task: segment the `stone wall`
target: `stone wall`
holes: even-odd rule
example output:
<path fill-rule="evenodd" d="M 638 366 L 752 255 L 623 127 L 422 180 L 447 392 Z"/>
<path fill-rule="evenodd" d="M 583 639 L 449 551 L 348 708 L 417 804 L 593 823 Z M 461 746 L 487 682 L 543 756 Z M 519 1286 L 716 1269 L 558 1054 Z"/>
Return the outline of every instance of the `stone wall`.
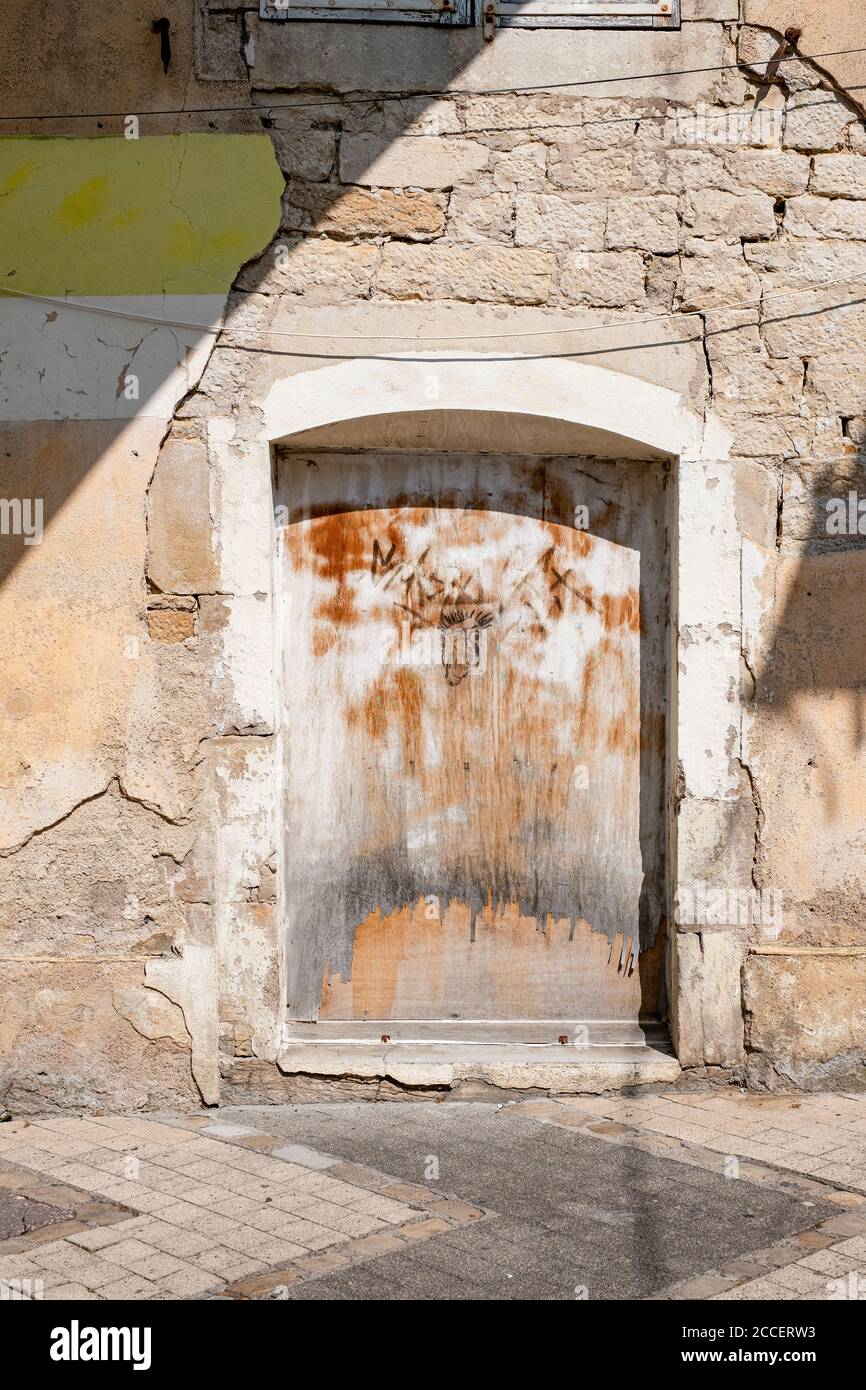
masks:
<path fill-rule="evenodd" d="M 286 187 L 267 231 L 237 244 L 224 331 L 201 336 L 184 380 L 124 424 L 59 422 L 41 405 L 9 424 L 7 459 L 23 459 L 58 496 L 42 546 L 13 556 L 3 592 L 18 664 L 4 699 L 7 821 L 2 954 L 14 1008 L 3 1012 L 3 1080 L 17 1109 L 51 1103 L 100 1107 L 217 1101 L 220 1053 L 227 1083 L 251 1055 L 273 1064 L 279 1046 L 279 866 L 274 808 L 273 594 L 270 571 L 267 403 L 283 383 L 355 357 L 420 355 L 435 402 L 439 354 L 544 358 L 592 366 L 675 393 L 705 431 L 699 451 L 681 464 L 678 516 L 677 744 L 671 769 L 673 890 L 721 889 L 726 901 L 672 932 L 672 1024 L 682 1066 L 768 1088 L 860 1083 L 865 1069 L 866 930 L 862 920 L 864 648 L 856 633 L 862 544 L 857 534 L 828 533 L 826 500 L 863 490 L 861 464 L 866 415 L 863 286 L 866 281 L 866 130 L 860 109 L 823 64 L 799 59 L 766 78 L 781 38 L 749 1 L 685 0 L 680 31 L 506 31 L 485 47 L 473 34 L 270 22 L 227 2 L 200 6 L 194 50 L 178 49 L 195 106 L 236 104 L 244 110 L 172 120 L 174 129 L 269 140 Z M 119 337 L 84 396 L 118 383 L 134 345 Z M 129 104 L 121 70 L 96 102 L 116 110 Z M 731 909 L 751 893 L 758 921 L 742 923 Z M 478 95 L 478 88 L 551 87 L 517 95 Z M 122 291 L 137 292 L 120 240 Z M 38 404 L 37 361 L 20 368 Z M 118 17 L 117 45 L 140 38 Z M 69 375 L 61 337 L 55 372 Z M 584 73 L 584 89 L 554 88 Z"/>

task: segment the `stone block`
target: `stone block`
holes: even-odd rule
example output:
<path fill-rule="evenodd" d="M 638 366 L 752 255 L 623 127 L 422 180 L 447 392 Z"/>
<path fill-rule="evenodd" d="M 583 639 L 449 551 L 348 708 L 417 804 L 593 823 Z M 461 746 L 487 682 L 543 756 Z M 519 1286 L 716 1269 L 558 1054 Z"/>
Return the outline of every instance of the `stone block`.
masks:
<path fill-rule="evenodd" d="M 396 299 L 449 299 L 526 304 L 544 304 L 549 297 L 554 266 L 553 256 L 543 251 L 486 244 L 469 247 L 444 246 L 426 247 L 392 244 L 384 247 L 375 286 L 382 293 Z"/>
<path fill-rule="evenodd" d="M 715 190 L 699 190 L 687 195 L 684 220 L 697 237 L 725 239 L 738 242 L 743 238 L 758 239 L 775 237 L 777 229 L 773 199 L 762 193 L 733 194 Z"/>
<path fill-rule="evenodd" d="M 373 235 L 423 239 L 440 235 L 445 225 L 445 198 L 440 194 L 409 191 L 373 190 L 292 180 L 283 197 L 283 226 L 290 230 L 325 232 L 346 236 Z"/>
<path fill-rule="evenodd" d="M 216 588 L 216 563 L 212 545 L 213 525 L 211 514 L 209 466 L 205 443 L 197 436 L 187 436 L 178 431 L 171 434 L 161 450 L 148 497 L 148 577 L 156 588 L 164 593 L 191 594 Z"/>
<path fill-rule="evenodd" d="M 605 208 L 603 203 L 549 194 L 526 193 L 517 195 L 516 212 L 515 241 L 518 246 L 536 246 L 545 248 L 590 251 L 604 250 Z"/>
<path fill-rule="evenodd" d="M 482 144 L 471 140 L 424 136 L 411 136 L 389 140 L 379 136 L 359 134 L 343 136 L 340 148 L 339 168 L 341 181 L 345 184 L 392 188 L 449 189 L 474 177 L 487 167 L 490 157 L 488 149 Z"/>
<path fill-rule="evenodd" d="M 848 128 L 857 118 L 853 111 L 830 92 L 818 91 L 794 93 L 789 101 L 786 113 L 783 141 L 785 147 L 809 152 L 832 151 L 844 144 Z"/>
<path fill-rule="evenodd" d="M 609 249 L 632 248 L 665 254 L 675 253 L 679 245 L 679 229 L 676 198 L 669 195 L 615 198 L 610 204 L 604 245 Z"/>
<path fill-rule="evenodd" d="M 814 159 L 812 176 L 810 186 L 810 192 L 817 195 L 858 199 L 866 199 L 866 156 L 859 154 L 819 154 Z"/>
<path fill-rule="evenodd" d="M 560 275 L 560 292 L 570 302 L 597 306 L 614 307 L 645 304 L 646 299 L 646 269 L 643 256 L 635 251 L 592 253 L 576 252 L 567 257 L 563 263 Z"/>

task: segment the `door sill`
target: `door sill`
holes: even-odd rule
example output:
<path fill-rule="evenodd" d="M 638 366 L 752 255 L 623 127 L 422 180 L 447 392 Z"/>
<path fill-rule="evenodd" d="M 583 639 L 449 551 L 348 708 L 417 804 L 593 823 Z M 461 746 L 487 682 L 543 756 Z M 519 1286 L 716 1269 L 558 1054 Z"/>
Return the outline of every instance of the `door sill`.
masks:
<path fill-rule="evenodd" d="M 590 1094 L 642 1085 L 670 1084 L 681 1075 L 665 1028 L 659 1024 L 602 1020 L 576 1021 L 422 1021 L 369 1020 L 363 1023 L 325 1020 L 318 1024 L 292 1022 L 286 1025 L 277 1064 L 284 1073 L 388 1079 L 404 1087 L 462 1088 L 466 1083 L 482 1083 L 505 1090 L 543 1090 L 553 1093 Z"/>
<path fill-rule="evenodd" d="M 566 1044 L 591 1048 L 640 1047 L 667 1044 L 669 1037 L 666 1026 L 653 1019 L 642 1022 L 627 1020 L 575 1020 L 571 1018 L 532 1020 L 396 1020 L 392 1019 L 346 1020 L 325 1019 L 315 1023 L 290 1021 L 284 1025 L 283 1040 L 287 1043 L 299 1042 L 328 1045 L 346 1042 L 377 1046 L 387 1039 L 390 1044 L 433 1044 L 467 1046 L 560 1046 L 564 1037 Z"/>

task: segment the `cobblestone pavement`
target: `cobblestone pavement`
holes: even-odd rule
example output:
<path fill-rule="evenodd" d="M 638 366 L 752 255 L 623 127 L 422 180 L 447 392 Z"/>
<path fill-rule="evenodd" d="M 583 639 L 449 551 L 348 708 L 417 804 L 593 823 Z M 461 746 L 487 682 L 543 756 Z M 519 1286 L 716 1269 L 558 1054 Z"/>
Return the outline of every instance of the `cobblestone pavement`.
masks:
<path fill-rule="evenodd" d="M 531 1099 L 507 1104 L 432 1102 L 255 1107 L 172 1117 L 48 1117 L 0 1125 L 0 1280 L 16 1295 L 61 1299 L 247 1298 L 326 1299 L 477 1298 L 866 1299 L 866 1097 L 837 1095 L 768 1098 L 723 1091 L 658 1095 Z"/>

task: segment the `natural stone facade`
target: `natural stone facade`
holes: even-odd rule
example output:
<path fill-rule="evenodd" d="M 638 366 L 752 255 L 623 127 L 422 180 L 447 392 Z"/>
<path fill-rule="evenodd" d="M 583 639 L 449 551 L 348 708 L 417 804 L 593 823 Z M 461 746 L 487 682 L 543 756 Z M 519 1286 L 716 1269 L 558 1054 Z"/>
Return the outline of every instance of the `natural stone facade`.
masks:
<path fill-rule="evenodd" d="M 471 360 L 477 410 L 520 416 L 495 362 L 515 358 L 538 388 L 532 413 L 575 429 L 602 429 L 677 460 L 670 848 L 671 901 L 701 884 L 780 905 L 780 914 L 749 925 L 725 910 L 671 927 L 668 996 L 681 1067 L 770 1089 L 861 1085 L 866 1077 L 866 944 L 862 758 L 866 649 L 858 635 L 863 533 L 830 533 L 826 501 L 861 491 L 866 391 L 866 127 L 856 88 L 805 56 L 766 79 L 781 37 L 756 0 L 686 0 L 677 31 L 503 31 L 475 65 L 446 56 L 436 30 L 364 30 L 363 60 L 318 24 L 277 25 L 229 2 L 197 6 L 196 43 L 180 53 L 166 106 L 246 108 L 212 116 L 142 118 L 142 142 L 192 130 L 272 142 L 269 231 L 237 240 L 223 331 L 200 335 L 185 358 L 153 366 L 172 397 L 84 422 L 42 406 L 37 360 L 19 365 L 31 405 L 4 424 L 4 496 L 16 495 L 15 466 L 54 504 L 41 547 L 13 549 L 0 601 L 13 655 L 0 705 L 4 724 L 2 865 L 0 1074 L 9 1105 L 116 1108 L 216 1103 L 253 1057 L 261 1066 L 258 1095 L 274 1093 L 282 1008 L 277 746 L 269 448 L 279 437 L 387 410 L 351 396 L 378 377 L 447 442 L 448 356 Z M 114 400 L 139 348 L 114 325 L 105 367 Z M 129 105 L 125 71 L 82 96 L 85 110 Z M 618 78 L 572 91 L 577 51 L 581 71 Z M 569 368 L 576 404 L 570 415 L 556 394 Z M 550 91 L 483 96 L 477 89 L 543 86 Z M 351 363 L 338 391 L 315 377 Z M 316 415 L 317 394 L 332 397 L 331 415 Z M 117 17 L 119 39 L 141 38 Z M 201 296 L 227 294 L 212 277 Z"/>

